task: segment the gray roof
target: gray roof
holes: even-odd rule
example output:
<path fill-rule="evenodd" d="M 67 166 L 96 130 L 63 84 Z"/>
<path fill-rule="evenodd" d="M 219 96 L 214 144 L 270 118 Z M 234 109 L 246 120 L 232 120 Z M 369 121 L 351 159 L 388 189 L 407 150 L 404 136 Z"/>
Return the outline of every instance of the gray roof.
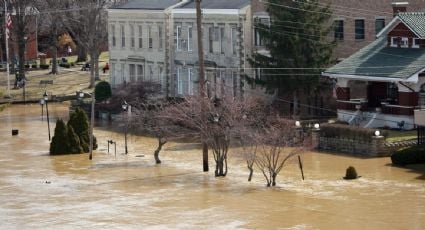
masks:
<path fill-rule="evenodd" d="M 202 0 L 201 3 L 201 8 L 206 9 L 240 9 L 250 4 L 250 0 Z M 193 0 L 189 2 L 177 8 L 194 9 L 195 7 L 195 2 Z"/>
<path fill-rule="evenodd" d="M 180 2 L 182 2 L 179 0 L 131 0 L 129 2 L 116 7 L 113 7 L 113 9 L 139 9 L 158 10 L 163 10 Z"/>
<path fill-rule="evenodd" d="M 396 80 L 408 78 L 425 68 L 425 49 L 421 48 L 403 48 L 387 47 L 387 37 L 381 37 L 375 41 L 339 63 L 325 71 L 323 75 L 331 74 L 335 74 L 360 76 L 393 78 Z"/>
<path fill-rule="evenodd" d="M 425 12 L 409 12 L 407 13 L 400 13 L 398 14 L 398 18 L 409 27 L 418 35 L 422 38 L 425 38 Z"/>

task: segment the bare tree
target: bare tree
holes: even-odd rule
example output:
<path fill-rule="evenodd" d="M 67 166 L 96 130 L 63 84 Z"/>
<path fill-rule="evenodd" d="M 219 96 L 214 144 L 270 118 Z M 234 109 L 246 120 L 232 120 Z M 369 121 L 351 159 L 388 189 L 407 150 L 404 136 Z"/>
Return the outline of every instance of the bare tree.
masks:
<path fill-rule="evenodd" d="M 270 122 L 256 132 L 256 138 L 258 147 L 255 156 L 254 162 L 256 166 L 262 173 L 266 180 L 268 187 L 276 185 L 276 178 L 277 176 L 289 159 L 300 154 L 303 150 L 304 142 L 297 142 L 297 136 L 294 121 L 285 119 L 279 117 L 275 117 L 267 120 Z"/>
<path fill-rule="evenodd" d="M 13 23 L 13 31 L 16 36 L 16 41 L 18 45 L 18 68 L 19 78 L 21 78 L 17 80 L 25 79 L 25 52 L 28 36 L 31 31 L 32 27 L 32 23 L 35 18 L 36 9 L 34 6 L 34 0 L 10 0 L 9 2 L 11 7 L 10 10 L 12 10 L 15 15 Z"/>
<path fill-rule="evenodd" d="M 95 85 L 95 80 L 99 78 L 99 59 L 101 47 L 103 45 L 107 42 L 107 13 L 105 8 L 109 4 L 109 0 L 62 0 L 66 2 L 67 8 L 76 10 L 71 10 L 64 14 L 63 20 L 64 24 L 78 44 L 87 50 L 90 57 L 90 62 L 91 66 L 90 71 L 90 83 L 89 88 L 93 88 Z"/>
<path fill-rule="evenodd" d="M 60 0 L 38 0 L 34 2 L 35 6 L 42 12 L 43 17 L 40 17 L 39 25 L 41 25 L 40 32 L 47 36 L 47 45 L 52 52 L 53 55 L 52 60 L 52 65 L 51 74 L 57 74 L 58 70 L 57 61 L 59 44 L 58 43 L 58 39 L 60 35 L 66 32 L 63 28 L 61 18 L 62 10 L 64 6 L 64 2 Z"/>
<path fill-rule="evenodd" d="M 251 112 L 255 110 L 259 103 L 258 99 L 251 98 L 239 99 L 229 96 L 224 96 L 219 99 L 211 99 L 197 95 L 199 96 L 188 97 L 181 103 L 176 104 L 166 108 L 166 117 L 178 125 L 188 128 L 197 132 L 199 137 L 203 137 L 212 150 L 216 165 L 215 170 L 215 176 L 219 177 L 226 176 L 228 169 L 227 159 L 231 140 L 238 135 L 237 131 L 240 127 L 245 125 Z"/>

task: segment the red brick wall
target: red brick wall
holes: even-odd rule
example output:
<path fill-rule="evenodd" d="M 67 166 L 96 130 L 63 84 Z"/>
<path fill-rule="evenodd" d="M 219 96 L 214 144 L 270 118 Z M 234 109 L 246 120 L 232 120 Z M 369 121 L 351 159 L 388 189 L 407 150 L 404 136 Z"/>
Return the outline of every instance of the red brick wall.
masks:
<path fill-rule="evenodd" d="M 406 106 L 417 106 L 418 104 L 418 93 L 416 92 L 400 92 L 398 93 L 399 97 L 399 105 Z"/>

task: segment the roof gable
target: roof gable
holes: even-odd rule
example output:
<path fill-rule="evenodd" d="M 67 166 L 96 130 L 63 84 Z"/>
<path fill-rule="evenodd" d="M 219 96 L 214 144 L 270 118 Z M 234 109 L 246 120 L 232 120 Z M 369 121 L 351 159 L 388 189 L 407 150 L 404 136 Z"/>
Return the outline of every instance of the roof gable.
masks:
<path fill-rule="evenodd" d="M 383 29 L 375 36 L 380 37 L 388 33 L 394 29 L 399 23 L 403 23 L 406 27 L 418 37 L 424 39 L 425 37 L 425 12 L 403 12 L 405 13 L 400 13 Z"/>

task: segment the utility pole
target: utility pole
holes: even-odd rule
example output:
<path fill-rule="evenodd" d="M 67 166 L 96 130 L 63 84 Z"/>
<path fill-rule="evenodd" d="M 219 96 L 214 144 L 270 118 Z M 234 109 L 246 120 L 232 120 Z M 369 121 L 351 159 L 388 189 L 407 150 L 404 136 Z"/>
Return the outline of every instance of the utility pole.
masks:
<path fill-rule="evenodd" d="M 202 0 L 196 0 L 196 6 L 197 28 L 197 41 L 198 47 L 199 69 L 199 92 L 201 99 L 202 104 L 200 105 L 202 106 L 201 110 L 202 122 L 206 122 L 204 99 L 205 95 L 205 81 L 204 62 L 203 45 L 202 41 L 203 37 L 202 32 L 202 14 L 200 5 L 201 1 Z M 205 141 L 205 137 L 201 137 L 201 139 L 203 147 L 203 171 L 205 172 L 209 171 L 208 156 L 208 146 L 206 142 Z"/>

